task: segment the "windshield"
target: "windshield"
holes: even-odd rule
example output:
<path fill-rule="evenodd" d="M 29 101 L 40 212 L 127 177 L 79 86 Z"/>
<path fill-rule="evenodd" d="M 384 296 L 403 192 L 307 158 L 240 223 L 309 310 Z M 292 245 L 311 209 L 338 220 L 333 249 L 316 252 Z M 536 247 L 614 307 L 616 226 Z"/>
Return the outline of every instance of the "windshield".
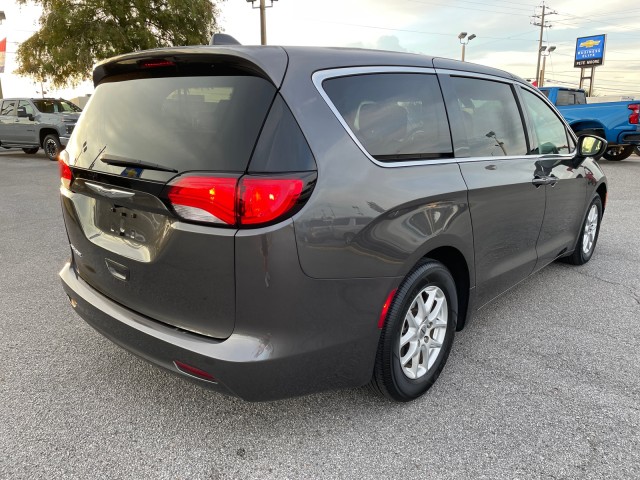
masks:
<path fill-rule="evenodd" d="M 79 112 L 83 111 L 79 107 L 68 101 L 64 100 L 59 100 L 40 99 L 36 100 L 32 100 L 37 109 L 42 113 L 68 113 Z"/>

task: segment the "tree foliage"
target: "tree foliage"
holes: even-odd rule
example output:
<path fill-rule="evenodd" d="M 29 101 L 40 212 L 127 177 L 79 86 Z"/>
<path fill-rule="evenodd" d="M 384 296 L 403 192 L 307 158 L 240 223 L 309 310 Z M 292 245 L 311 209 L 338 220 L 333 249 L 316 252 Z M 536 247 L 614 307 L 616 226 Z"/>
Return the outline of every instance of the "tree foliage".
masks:
<path fill-rule="evenodd" d="M 20 45 L 17 51 L 18 73 L 39 80 L 48 80 L 56 87 L 75 85 L 89 77 L 96 62 L 119 54 L 160 47 L 208 44 L 211 32 L 217 30 L 216 17 L 218 13 L 217 0 L 32 0 L 43 7 L 39 30 Z M 25 4 L 30 0 L 18 0 L 19 3 Z"/>

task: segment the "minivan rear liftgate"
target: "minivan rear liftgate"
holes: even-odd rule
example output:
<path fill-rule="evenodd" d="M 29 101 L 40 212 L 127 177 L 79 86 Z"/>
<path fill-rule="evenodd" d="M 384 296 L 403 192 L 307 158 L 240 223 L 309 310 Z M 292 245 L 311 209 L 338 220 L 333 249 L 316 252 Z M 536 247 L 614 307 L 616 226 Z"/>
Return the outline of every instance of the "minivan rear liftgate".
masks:
<path fill-rule="evenodd" d="M 90 101 L 61 160 L 62 202 L 75 271 L 87 284 L 110 299 L 135 312 L 180 329 L 219 339 L 227 338 L 234 330 L 235 312 L 234 236 L 238 229 L 271 224 L 296 211 L 309 196 L 315 180 L 315 164 L 308 148 L 301 168 L 290 174 L 289 166 L 270 163 L 270 152 L 278 151 L 276 131 L 291 127 L 292 116 L 271 82 L 246 68 L 199 55 L 198 60 L 174 55 L 170 58 L 144 59 L 113 67 L 113 75 L 102 80 Z M 268 146 L 258 140 L 262 127 L 272 130 Z M 254 146 L 260 159 L 250 163 Z"/>

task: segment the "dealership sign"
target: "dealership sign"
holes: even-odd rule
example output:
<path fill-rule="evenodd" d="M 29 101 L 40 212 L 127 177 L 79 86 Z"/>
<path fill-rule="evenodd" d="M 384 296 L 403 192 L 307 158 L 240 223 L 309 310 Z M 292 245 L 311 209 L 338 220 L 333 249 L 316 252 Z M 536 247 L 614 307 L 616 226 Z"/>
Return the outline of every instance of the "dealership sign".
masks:
<path fill-rule="evenodd" d="M 578 38 L 576 44 L 574 67 L 578 67 L 582 68 L 593 67 L 604 64 L 604 59 L 606 35 L 604 34 L 593 36 Z"/>

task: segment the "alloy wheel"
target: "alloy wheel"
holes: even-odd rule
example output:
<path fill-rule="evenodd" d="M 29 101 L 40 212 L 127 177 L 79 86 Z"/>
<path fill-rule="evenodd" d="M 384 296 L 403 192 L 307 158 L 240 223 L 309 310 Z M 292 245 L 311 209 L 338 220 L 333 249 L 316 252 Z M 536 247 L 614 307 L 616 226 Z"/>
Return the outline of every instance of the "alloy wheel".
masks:
<path fill-rule="evenodd" d="M 412 302 L 403 322 L 399 343 L 399 355 L 402 371 L 407 378 L 414 380 L 423 377 L 433 365 L 438 357 L 442 348 L 447 330 L 448 310 L 446 297 L 443 291 L 437 286 L 428 286 L 418 293 Z"/>
<path fill-rule="evenodd" d="M 598 223 L 598 210 L 595 204 L 590 207 L 590 209 L 585 223 L 582 246 L 584 255 L 588 255 L 593 247 L 595 240 L 597 231 Z"/>

